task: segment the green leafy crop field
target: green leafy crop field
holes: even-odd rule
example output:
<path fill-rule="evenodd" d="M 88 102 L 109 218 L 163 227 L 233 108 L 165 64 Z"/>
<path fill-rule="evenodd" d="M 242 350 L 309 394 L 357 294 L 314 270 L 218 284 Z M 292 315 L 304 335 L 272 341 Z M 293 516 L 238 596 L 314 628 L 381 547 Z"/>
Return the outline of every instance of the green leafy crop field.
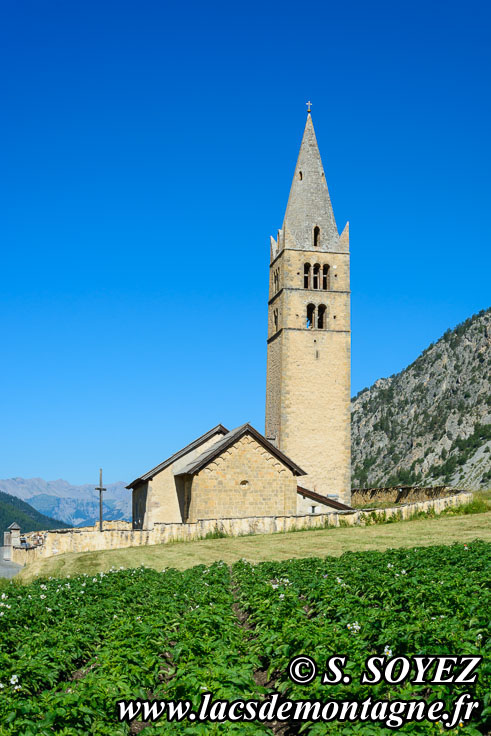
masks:
<path fill-rule="evenodd" d="M 442 700 L 448 705 L 466 691 L 483 704 L 470 721 L 444 731 L 440 722 L 421 721 L 403 724 L 399 732 L 414 734 L 488 734 L 491 724 L 489 641 L 489 580 L 491 544 L 477 541 L 468 544 L 344 553 L 340 558 L 313 558 L 253 564 L 242 559 L 229 568 L 223 561 L 186 570 L 120 569 L 75 577 L 39 579 L 27 585 L 9 584 L 2 589 L 0 604 L 0 736 L 87 736 L 119 736 L 125 734 L 265 734 L 389 734 L 395 731 L 377 722 L 258 722 L 193 723 L 189 720 L 119 723 L 116 702 L 123 699 L 189 700 L 197 712 L 201 697 L 209 691 L 215 699 L 266 699 L 275 692 L 294 701 L 305 699 L 361 701 L 365 699 Z M 425 655 L 483 655 L 475 684 L 359 684 L 367 656 L 386 657 Z M 290 659 L 300 654 L 312 656 L 322 670 L 329 656 L 347 656 L 346 673 L 353 679 L 349 684 L 322 684 L 319 676 L 307 685 L 294 684 L 287 672 Z"/>

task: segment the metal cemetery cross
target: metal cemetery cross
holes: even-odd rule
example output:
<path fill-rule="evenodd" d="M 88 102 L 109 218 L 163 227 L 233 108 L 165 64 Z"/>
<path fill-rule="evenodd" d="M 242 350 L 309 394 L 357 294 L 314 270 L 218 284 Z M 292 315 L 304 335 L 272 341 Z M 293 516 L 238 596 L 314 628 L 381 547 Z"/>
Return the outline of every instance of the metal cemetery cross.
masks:
<path fill-rule="evenodd" d="M 100 472 L 99 486 L 94 489 L 99 491 L 99 508 L 100 513 L 99 515 L 100 517 L 99 526 L 101 533 L 103 529 L 103 513 L 102 496 L 102 492 L 108 490 L 102 486 L 102 469 L 101 467 Z"/>

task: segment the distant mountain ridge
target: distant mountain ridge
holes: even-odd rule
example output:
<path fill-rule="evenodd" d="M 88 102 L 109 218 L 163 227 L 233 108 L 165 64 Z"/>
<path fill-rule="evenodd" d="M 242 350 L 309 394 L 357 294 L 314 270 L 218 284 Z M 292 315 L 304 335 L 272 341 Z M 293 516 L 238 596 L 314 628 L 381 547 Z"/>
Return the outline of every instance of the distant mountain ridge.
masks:
<path fill-rule="evenodd" d="M 73 526 L 83 526 L 95 524 L 99 517 L 99 495 L 92 484 L 73 485 L 62 479 L 49 481 L 39 478 L 26 479 L 17 477 L 9 479 L 0 480 L 0 491 L 10 494 L 27 502 L 42 514 L 59 519 Z M 103 495 L 103 507 L 104 519 L 118 519 L 131 520 L 131 492 L 125 489 L 126 482 L 121 482 L 109 484 Z"/>
<path fill-rule="evenodd" d="M 26 502 L 15 496 L 0 491 L 0 533 L 3 533 L 13 522 L 17 522 L 21 528 L 21 532 L 38 531 L 52 529 L 66 528 L 71 525 L 57 519 L 50 518 L 40 513 L 34 508 Z M 0 543 L 3 544 L 3 537 Z"/>
<path fill-rule="evenodd" d="M 389 486 L 399 484 L 451 485 L 472 489 L 491 487 L 491 411 L 490 378 L 491 308 L 473 316 L 452 330 L 448 330 L 436 343 L 431 345 L 407 368 L 394 376 L 376 381 L 371 387 L 363 390 L 352 401 L 352 486 Z"/>

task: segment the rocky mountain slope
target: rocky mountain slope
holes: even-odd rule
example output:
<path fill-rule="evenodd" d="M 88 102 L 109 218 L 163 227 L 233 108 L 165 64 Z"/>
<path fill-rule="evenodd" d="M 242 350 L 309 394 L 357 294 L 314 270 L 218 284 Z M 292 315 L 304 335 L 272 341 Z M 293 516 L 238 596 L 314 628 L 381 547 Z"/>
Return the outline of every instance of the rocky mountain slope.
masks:
<path fill-rule="evenodd" d="M 0 533 L 3 533 L 13 522 L 17 522 L 21 528 L 21 532 L 37 531 L 51 529 L 67 528 L 69 525 L 56 519 L 50 518 L 40 513 L 30 505 L 18 498 L 6 493 L 0 492 Z M 3 545 L 3 536 L 1 543 Z"/>
<path fill-rule="evenodd" d="M 352 487 L 389 486 L 399 484 L 446 484 L 462 488 L 480 489 L 491 487 L 491 407 L 490 382 L 491 308 L 470 318 L 452 330 L 448 330 L 436 343 L 431 345 L 408 367 L 400 373 L 378 381 L 371 387 L 363 390 L 352 400 Z"/>
<path fill-rule="evenodd" d="M 77 526 L 93 525 L 99 518 L 99 495 L 92 485 L 88 484 L 77 486 L 71 485 L 65 480 L 46 481 L 40 478 L 13 478 L 0 481 L 0 490 L 26 501 L 38 511 L 43 514 L 63 521 L 70 525 Z M 122 519 L 131 520 L 131 492 L 125 489 L 125 482 L 119 482 L 107 485 L 107 490 L 103 495 L 103 514 L 105 519 L 117 520 Z"/>

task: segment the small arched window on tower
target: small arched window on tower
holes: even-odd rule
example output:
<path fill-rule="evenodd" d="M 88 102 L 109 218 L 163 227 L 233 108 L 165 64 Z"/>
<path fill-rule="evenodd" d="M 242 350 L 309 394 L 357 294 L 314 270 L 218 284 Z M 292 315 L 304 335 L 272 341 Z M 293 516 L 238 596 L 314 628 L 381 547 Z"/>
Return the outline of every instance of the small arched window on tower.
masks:
<path fill-rule="evenodd" d="M 320 246 L 320 228 L 316 225 L 313 232 L 314 246 L 316 248 Z"/>
<path fill-rule="evenodd" d="M 277 292 L 279 289 L 279 269 L 277 269 L 274 273 L 273 279 L 274 283 L 273 285 L 274 289 L 274 293 L 278 293 Z"/>
<path fill-rule="evenodd" d="M 320 287 L 320 266 L 319 264 L 315 264 L 313 268 L 313 283 L 312 288 L 315 289 L 319 289 Z"/>
<path fill-rule="evenodd" d="M 303 178 L 303 176 L 302 171 L 299 171 L 298 173 L 298 177 L 301 182 Z"/>
<path fill-rule="evenodd" d="M 310 273 L 311 267 L 309 263 L 305 263 L 307 264 L 304 264 L 304 288 L 309 290 L 310 286 Z"/>
<path fill-rule="evenodd" d="M 318 310 L 318 316 L 317 325 L 318 329 L 323 329 L 325 328 L 326 316 L 326 306 L 324 305 L 319 305 Z"/>
<path fill-rule="evenodd" d="M 314 327 L 315 315 L 315 305 L 313 304 L 308 304 L 307 307 L 306 328 L 310 329 Z"/>
<path fill-rule="evenodd" d="M 329 288 L 330 274 L 330 269 L 329 265 L 325 264 L 324 264 L 323 268 L 322 277 L 322 289 L 324 290 L 328 290 Z"/>
<path fill-rule="evenodd" d="M 279 319 L 278 314 L 278 309 L 274 309 L 273 315 L 274 321 L 274 331 L 277 332 L 278 330 Z"/>

